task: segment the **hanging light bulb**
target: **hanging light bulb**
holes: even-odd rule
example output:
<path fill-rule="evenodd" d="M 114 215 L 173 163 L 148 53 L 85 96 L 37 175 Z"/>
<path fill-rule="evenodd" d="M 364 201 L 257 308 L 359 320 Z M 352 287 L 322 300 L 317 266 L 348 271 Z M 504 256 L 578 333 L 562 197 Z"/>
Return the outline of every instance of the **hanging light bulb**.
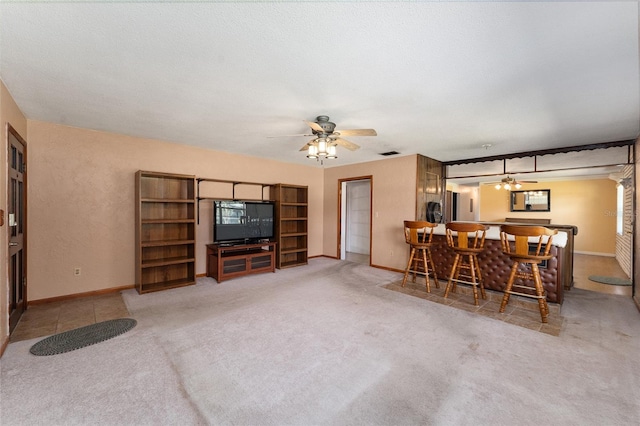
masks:
<path fill-rule="evenodd" d="M 516 190 L 522 188 L 522 184 L 519 182 L 517 182 L 515 178 L 512 178 L 508 176 L 507 177 L 503 179 L 500 183 L 495 184 L 495 189 L 498 190 L 502 189 L 510 191 L 513 186 Z"/>
<path fill-rule="evenodd" d="M 318 155 L 318 146 L 315 144 L 310 144 L 308 149 L 308 153 L 307 158 L 316 159 L 317 159 Z"/>
<path fill-rule="evenodd" d="M 326 138 L 319 138 L 318 141 L 318 150 L 317 154 L 322 157 L 327 156 L 327 142 Z"/>
<path fill-rule="evenodd" d="M 336 151 L 336 145 L 334 144 L 329 144 L 328 148 L 327 149 L 327 157 L 325 157 L 329 159 L 333 159 L 337 158 Z"/>
<path fill-rule="evenodd" d="M 318 160 L 322 165 L 324 159 L 333 159 L 337 158 L 337 145 L 333 139 L 327 135 L 317 137 L 308 143 L 308 147 L 307 158 L 314 159 Z"/>

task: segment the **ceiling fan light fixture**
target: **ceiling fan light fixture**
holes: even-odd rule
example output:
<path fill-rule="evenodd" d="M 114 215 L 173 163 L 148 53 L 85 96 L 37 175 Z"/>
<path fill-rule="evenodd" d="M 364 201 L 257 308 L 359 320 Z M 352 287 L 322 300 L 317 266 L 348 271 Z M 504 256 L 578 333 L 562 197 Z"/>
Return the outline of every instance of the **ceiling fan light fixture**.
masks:
<path fill-rule="evenodd" d="M 336 159 L 337 157 L 337 148 L 335 144 L 329 144 L 327 148 L 327 154 L 326 158 L 331 159 Z"/>
<path fill-rule="evenodd" d="M 318 158 L 318 146 L 314 144 L 310 144 L 308 148 L 308 153 L 307 158 L 316 159 Z"/>
<path fill-rule="evenodd" d="M 311 128 L 312 134 L 296 135 L 286 135 L 289 136 L 313 136 L 314 138 L 302 147 L 299 151 L 307 151 L 307 158 L 315 159 L 322 164 L 324 159 L 337 159 L 337 146 L 339 145 L 348 150 L 354 151 L 360 148 L 358 145 L 343 138 L 342 136 L 376 136 L 377 132 L 373 129 L 349 129 L 335 130 L 335 123 L 330 122 L 328 116 L 322 115 L 316 118 L 316 122 L 303 121 Z"/>
<path fill-rule="evenodd" d="M 499 182 L 494 185 L 496 190 L 504 189 L 510 191 L 512 187 L 518 190 L 522 188 L 522 183 L 537 183 L 537 181 L 523 181 L 519 182 L 514 178 L 507 176 Z"/>
<path fill-rule="evenodd" d="M 317 143 L 317 151 L 318 149 L 317 155 L 322 157 L 326 157 L 327 155 L 327 146 L 328 146 L 326 138 L 318 138 L 316 139 Z"/>

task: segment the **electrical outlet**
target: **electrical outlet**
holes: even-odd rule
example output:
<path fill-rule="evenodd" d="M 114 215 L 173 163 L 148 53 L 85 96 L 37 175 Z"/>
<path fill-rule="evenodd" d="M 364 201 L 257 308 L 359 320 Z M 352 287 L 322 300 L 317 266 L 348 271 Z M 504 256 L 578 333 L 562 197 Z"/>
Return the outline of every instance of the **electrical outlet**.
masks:
<path fill-rule="evenodd" d="M 77 267 L 75 268 L 74 269 L 74 275 L 76 276 L 80 276 L 81 274 L 81 268 Z"/>

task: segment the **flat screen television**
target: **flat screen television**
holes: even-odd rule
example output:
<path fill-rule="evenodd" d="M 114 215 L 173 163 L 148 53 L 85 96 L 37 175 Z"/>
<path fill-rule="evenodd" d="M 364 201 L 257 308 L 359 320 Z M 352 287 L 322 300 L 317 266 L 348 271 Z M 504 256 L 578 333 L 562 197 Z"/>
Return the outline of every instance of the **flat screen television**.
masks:
<path fill-rule="evenodd" d="M 267 240 L 274 237 L 274 216 L 275 210 L 273 202 L 231 201 L 214 201 L 213 239 L 215 243 L 225 243 L 236 244 L 257 242 Z"/>

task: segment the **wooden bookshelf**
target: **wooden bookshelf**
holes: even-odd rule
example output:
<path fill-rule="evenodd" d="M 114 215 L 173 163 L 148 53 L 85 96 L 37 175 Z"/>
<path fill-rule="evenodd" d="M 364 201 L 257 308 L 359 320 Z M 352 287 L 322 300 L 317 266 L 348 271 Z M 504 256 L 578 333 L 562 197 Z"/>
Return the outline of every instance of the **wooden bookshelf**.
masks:
<path fill-rule="evenodd" d="M 308 187 L 294 185 L 276 184 L 273 189 L 273 193 L 271 197 L 276 203 L 275 231 L 277 244 L 276 249 L 276 267 L 280 269 L 302 265 L 308 263 Z"/>
<path fill-rule="evenodd" d="M 136 177 L 136 288 L 139 293 L 144 293 L 195 284 L 195 176 L 143 171 L 137 171 Z"/>

